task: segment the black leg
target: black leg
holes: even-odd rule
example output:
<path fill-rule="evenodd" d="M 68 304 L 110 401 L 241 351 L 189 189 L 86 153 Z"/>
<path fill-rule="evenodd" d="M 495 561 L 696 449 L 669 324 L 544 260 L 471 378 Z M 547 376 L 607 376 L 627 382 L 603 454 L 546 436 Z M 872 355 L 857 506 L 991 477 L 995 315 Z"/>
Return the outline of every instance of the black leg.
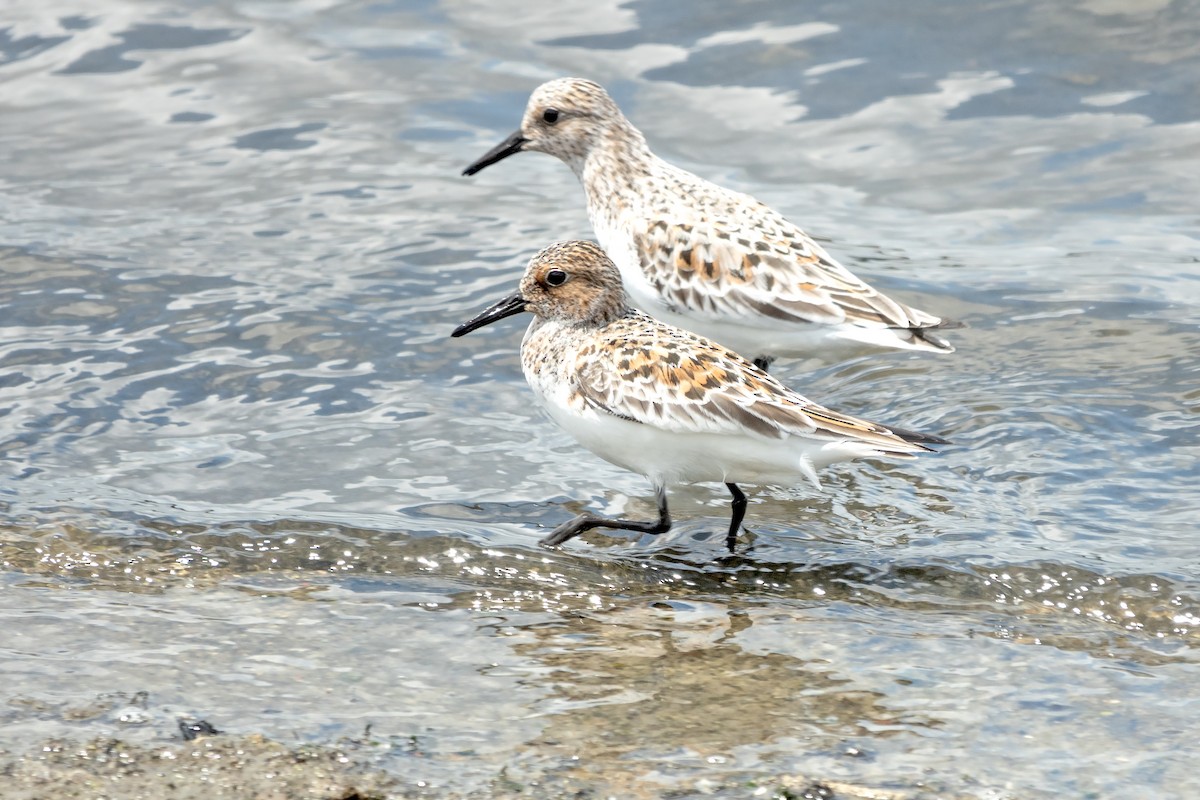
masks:
<path fill-rule="evenodd" d="M 769 371 L 769 366 L 774 360 L 774 358 L 765 356 L 761 356 L 753 359 L 753 364 L 765 372 Z"/>
<path fill-rule="evenodd" d="M 726 546 L 732 554 L 735 550 L 737 536 L 747 508 L 747 498 L 735 483 L 725 483 L 733 497 L 731 505 L 732 509 L 732 515 L 730 527 L 726 539 Z"/>
<path fill-rule="evenodd" d="M 656 490 L 656 498 L 659 514 L 658 521 L 637 521 L 606 518 L 583 514 L 559 526 L 538 543 L 544 546 L 551 547 L 560 545 L 590 529 L 598 527 L 638 531 L 643 533 L 658 534 L 668 531 L 672 524 L 669 513 L 665 487 L 659 486 Z"/>

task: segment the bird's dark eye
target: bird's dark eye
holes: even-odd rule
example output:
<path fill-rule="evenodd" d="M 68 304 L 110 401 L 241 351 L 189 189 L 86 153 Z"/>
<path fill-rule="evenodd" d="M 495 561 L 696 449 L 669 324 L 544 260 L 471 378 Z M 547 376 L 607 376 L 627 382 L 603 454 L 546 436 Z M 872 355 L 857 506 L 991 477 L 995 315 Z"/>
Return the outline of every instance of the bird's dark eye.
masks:
<path fill-rule="evenodd" d="M 551 269 L 546 275 L 545 280 L 548 285 L 554 287 L 560 286 L 566 282 L 568 277 L 567 273 L 565 271 L 558 269 Z"/>
<path fill-rule="evenodd" d="M 560 112 L 554 108 L 548 108 L 543 111 L 542 117 L 545 122 L 549 124 L 554 124 L 559 120 Z"/>

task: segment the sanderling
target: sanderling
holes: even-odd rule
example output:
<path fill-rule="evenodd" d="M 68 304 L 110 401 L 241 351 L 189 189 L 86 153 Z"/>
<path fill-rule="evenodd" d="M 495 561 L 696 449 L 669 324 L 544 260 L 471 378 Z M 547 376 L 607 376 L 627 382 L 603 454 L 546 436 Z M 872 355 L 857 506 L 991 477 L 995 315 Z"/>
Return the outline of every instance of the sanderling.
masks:
<path fill-rule="evenodd" d="M 528 150 L 553 154 L 572 168 L 585 189 L 590 220 L 598 240 L 618 266 L 633 304 L 655 317 L 716 340 L 765 368 L 776 356 L 836 358 L 877 347 L 944 352 L 954 351 L 933 329 L 959 326 L 891 299 L 852 274 L 803 231 L 751 196 L 720 187 L 658 158 L 600 84 L 569 77 L 544 83 L 531 94 L 520 129 L 463 171 L 469 176 L 515 153 Z"/>
<path fill-rule="evenodd" d="M 540 543 L 554 547 L 591 528 L 602 527 L 662 534 L 671 527 L 665 487 L 677 483 L 723 482 L 734 497 L 726 544 L 732 553 L 748 501 L 737 483 L 788 485 L 807 479 L 819 490 L 817 468 L 859 457 L 884 456 L 910 458 L 945 439 L 888 427 L 834 412 L 804 398 L 728 348 L 639 312 L 629 305 L 617 267 L 595 243 L 575 241 L 551 245 L 530 259 L 517 293 L 495 304 L 452 331 L 454 338 L 524 310 L 535 314 L 520 346 L 524 375 L 550 417 L 588 449 L 612 463 L 648 477 L 656 489 L 658 521 L 611 519 L 584 514 L 557 527 Z"/>

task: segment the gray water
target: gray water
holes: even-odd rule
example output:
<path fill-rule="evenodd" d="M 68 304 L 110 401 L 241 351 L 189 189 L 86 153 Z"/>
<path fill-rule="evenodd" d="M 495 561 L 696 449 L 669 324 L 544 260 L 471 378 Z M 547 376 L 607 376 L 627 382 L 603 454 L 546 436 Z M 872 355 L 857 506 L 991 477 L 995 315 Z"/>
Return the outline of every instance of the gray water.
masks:
<path fill-rule="evenodd" d="M 380 766 L 436 792 L 476 792 L 544 780 L 620 797 L 699 794 L 705 786 L 797 773 L 867 786 L 975 797 L 1198 797 L 1200 566 L 1197 417 L 1200 406 L 1200 213 L 1200 6 L 1193 0 L 1016 0 L 1000 3 L 611 2 L 170 2 L 19 0 L 0 13 L 0 745 L 15 752 L 48 737 L 167 741 L 180 714 L 286 741 L 333 742 L 371 730 Z M 517 156 L 469 180 L 458 172 L 517 126 L 529 90 L 561 74 L 601 80 L 662 157 L 770 203 L 820 237 L 851 269 L 913 305 L 967 322 L 952 356 L 879 355 L 839 364 L 780 362 L 774 371 L 808 396 L 842 410 L 949 436 L 956 446 L 904 465 L 862 463 L 827 472 L 823 495 L 803 486 L 754 489 L 740 558 L 721 558 L 728 497 L 719 485 L 673 491 L 676 528 L 660 537 L 594 532 L 552 553 L 535 540 L 579 510 L 651 516 L 654 502 L 644 479 L 597 460 L 540 417 L 520 374 L 516 320 L 452 341 L 452 327 L 513 288 L 527 257 L 552 240 L 589 236 L 581 190 L 567 168 L 544 155 Z"/>

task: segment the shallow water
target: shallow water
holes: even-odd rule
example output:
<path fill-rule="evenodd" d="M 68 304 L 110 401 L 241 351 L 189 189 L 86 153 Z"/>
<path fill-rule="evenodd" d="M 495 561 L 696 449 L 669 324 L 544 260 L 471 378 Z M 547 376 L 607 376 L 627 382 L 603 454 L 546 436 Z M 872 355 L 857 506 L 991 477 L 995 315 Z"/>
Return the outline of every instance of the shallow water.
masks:
<path fill-rule="evenodd" d="M 560 781 L 624 797 L 789 774 L 966 797 L 1182 797 L 1200 793 L 1195 770 L 1200 481 L 1200 253 L 1193 177 L 1200 169 L 1200 4 L 1160 0 L 915 4 L 663 3 L 141 2 L 21 2 L 0 22 L 0 549 L 2 593 L 0 748 L 17 751 L 44 738 L 113 735 L 150 743 L 175 735 L 175 716 L 201 716 L 226 731 L 316 743 L 361 735 L 369 723 L 381 766 L 434 791 L 493 792 L 505 781 Z M 518 321 L 450 341 L 451 328 L 512 288 L 528 255 L 552 240 L 589 235 L 580 188 L 566 167 L 544 156 L 518 156 L 467 180 L 458 171 L 516 127 L 529 90 L 563 73 L 602 80 L 661 156 L 769 202 L 818 235 L 857 272 L 916 306 L 968 322 L 951 357 L 883 355 L 840 364 L 781 362 L 775 371 L 806 394 L 836 408 L 949 436 L 957 446 L 908 464 L 861 464 L 825 473 L 826 491 L 766 487 L 752 493 L 742 556 L 723 557 L 727 496 L 719 485 L 674 490 L 675 529 L 661 538 L 593 532 L 554 553 L 535 540 L 579 510 L 652 515 L 648 485 L 580 450 L 534 411 L 517 363 Z"/>

